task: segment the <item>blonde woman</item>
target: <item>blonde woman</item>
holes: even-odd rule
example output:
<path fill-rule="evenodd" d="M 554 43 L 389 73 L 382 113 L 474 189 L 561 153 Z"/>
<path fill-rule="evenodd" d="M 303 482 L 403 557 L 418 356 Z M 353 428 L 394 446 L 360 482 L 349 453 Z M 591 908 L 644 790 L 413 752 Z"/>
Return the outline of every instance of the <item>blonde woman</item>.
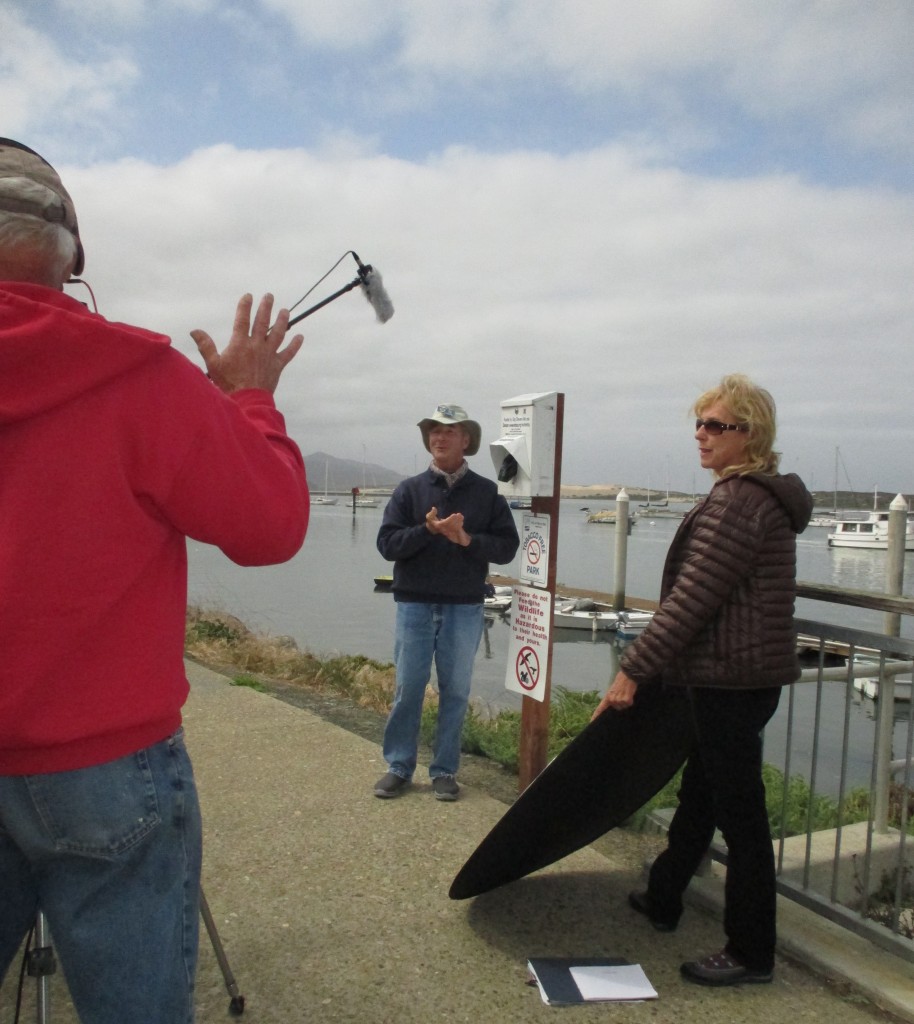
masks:
<path fill-rule="evenodd" d="M 683 894 L 719 827 L 728 845 L 724 922 L 727 943 L 720 952 L 680 965 L 684 979 L 711 986 L 769 982 L 772 978 L 776 935 L 775 869 L 762 780 L 762 730 L 777 708 L 782 688 L 799 677 L 793 616 L 796 586 L 796 536 L 807 526 L 814 502 L 798 476 L 778 473 L 779 455 L 774 449 L 777 413 L 771 395 L 742 375 L 730 375 L 695 401 L 695 433 L 701 465 L 717 478 L 707 497 L 687 514 L 676 534 L 665 563 L 658 611 L 645 631 L 623 654 L 619 671 L 595 713 L 623 712 L 633 703 L 639 685 L 686 686 L 692 711 L 694 735 L 666 848 L 652 865 L 646 892 L 631 892 L 628 902 L 660 931 L 673 931 L 683 911 Z"/>

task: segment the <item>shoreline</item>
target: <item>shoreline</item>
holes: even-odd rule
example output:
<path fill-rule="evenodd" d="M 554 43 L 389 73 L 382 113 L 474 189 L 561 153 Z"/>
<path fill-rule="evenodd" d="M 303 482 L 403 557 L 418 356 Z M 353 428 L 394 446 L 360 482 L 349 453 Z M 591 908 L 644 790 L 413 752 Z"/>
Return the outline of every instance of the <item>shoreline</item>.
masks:
<path fill-rule="evenodd" d="M 605 606 L 605 610 L 612 610 L 613 596 L 608 593 L 594 589 L 570 587 L 563 584 L 556 584 L 556 601 L 580 598 L 590 598 L 596 605 Z M 648 611 L 656 611 L 658 607 L 658 601 L 632 596 L 625 593 L 625 605 L 627 610 Z M 491 572 L 487 578 L 487 582 L 497 586 L 523 586 L 528 585 L 515 578 Z"/>

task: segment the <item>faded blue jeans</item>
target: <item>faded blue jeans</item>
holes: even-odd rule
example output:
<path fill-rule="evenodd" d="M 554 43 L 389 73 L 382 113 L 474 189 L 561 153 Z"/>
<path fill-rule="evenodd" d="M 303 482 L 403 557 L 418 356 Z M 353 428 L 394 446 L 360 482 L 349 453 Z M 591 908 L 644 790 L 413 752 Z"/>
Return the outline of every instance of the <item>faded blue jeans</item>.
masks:
<path fill-rule="evenodd" d="M 474 660 L 482 636 L 484 621 L 482 604 L 436 604 L 420 602 L 397 602 L 395 646 L 396 686 L 395 700 L 385 728 L 383 754 L 391 772 L 409 780 L 415 771 L 423 701 L 433 662 L 436 668 L 439 697 L 437 727 L 429 776 L 457 775 L 460 757 L 461 733 L 469 699 Z"/>
<path fill-rule="evenodd" d="M 201 852 L 201 821 L 192 769 L 181 730 L 166 740 L 116 761 L 73 771 L 26 776 L 0 776 L 0 981 L 41 908 L 47 918 L 51 938 L 82 1024 L 182 1024 L 193 1021 L 193 988 L 197 957 Z"/>

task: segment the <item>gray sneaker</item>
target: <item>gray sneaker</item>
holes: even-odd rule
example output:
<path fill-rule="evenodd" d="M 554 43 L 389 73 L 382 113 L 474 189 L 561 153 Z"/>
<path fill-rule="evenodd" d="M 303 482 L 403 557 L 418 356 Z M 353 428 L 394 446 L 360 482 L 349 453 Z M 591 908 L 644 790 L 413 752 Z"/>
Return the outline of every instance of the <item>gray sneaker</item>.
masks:
<path fill-rule="evenodd" d="M 454 801 L 458 799 L 459 789 L 456 779 L 453 775 L 442 775 L 432 779 L 432 786 L 436 800 L 444 801 Z"/>
<path fill-rule="evenodd" d="M 389 771 L 374 785 L 374 796 L 385 799 L 393 798 L 401 794 L 410 785 L 410 780 Z"/>

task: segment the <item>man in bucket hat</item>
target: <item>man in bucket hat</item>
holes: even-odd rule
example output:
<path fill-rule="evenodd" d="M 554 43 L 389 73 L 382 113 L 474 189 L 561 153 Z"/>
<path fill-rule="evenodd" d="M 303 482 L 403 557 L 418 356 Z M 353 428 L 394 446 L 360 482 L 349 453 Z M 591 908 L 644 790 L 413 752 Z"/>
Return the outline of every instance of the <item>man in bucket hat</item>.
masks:
<path fill-rule="evenodd" d="M 465 458 L 479 451 L 481 428 L 459 405 L 445 403 L 418 424 L 425 447 L 433 457 L 427 470 L 399 484 L 387 505 L 377 539 L 378 549 L 385 558 L 394 562 L 393 591 L 396 604 L 395 662 L 396 666 L 396 696 L 385 728 L 383 751 L 389 770 L 374 786 L 374 795 L 386 799 L 400 795 L 408 786 L 415 771 L 422 707 L 434 662 L 439 698 L 436 733 L 429 773 L 436 800 L 454 801 L 460 792 L 457 782 L 462 727 L 468 704 L 474 659 L 482 635 L 485 586 L 489 563 L 506 564 L 513 559 L 520 542 L 511 511 L 494 482 L 470 470 Z"/>
<path fill-rule="evenodd" d="M 62 290 L 84 261 L 74 206 L 54 169 L 28 146 L 0 138 L 0 566 L 0 981 L 40 910 L 45 915 L 77 1013 L 83 1024 L 188 1024 L 192 1019 L 198 932 L 202 833 L 195 781 L 182 734 L 181 709 L 189 692 L 183 659 L 186 607 L 186 536 L 216 545 L 240 565 L 270 564 L 291 558 L 303 541 L 310 509 L 303 462 L 271 395 L 302 337 L 282 349 L 289 314 L 281 311 L 270 329 L 272 297 L 265 297 L 251 322 L 252 296 L 239 301 L 231 340 L 221 353 L 205 332 L 193 331 L 210 379 L 157 333 L 103 319 Z"/>

